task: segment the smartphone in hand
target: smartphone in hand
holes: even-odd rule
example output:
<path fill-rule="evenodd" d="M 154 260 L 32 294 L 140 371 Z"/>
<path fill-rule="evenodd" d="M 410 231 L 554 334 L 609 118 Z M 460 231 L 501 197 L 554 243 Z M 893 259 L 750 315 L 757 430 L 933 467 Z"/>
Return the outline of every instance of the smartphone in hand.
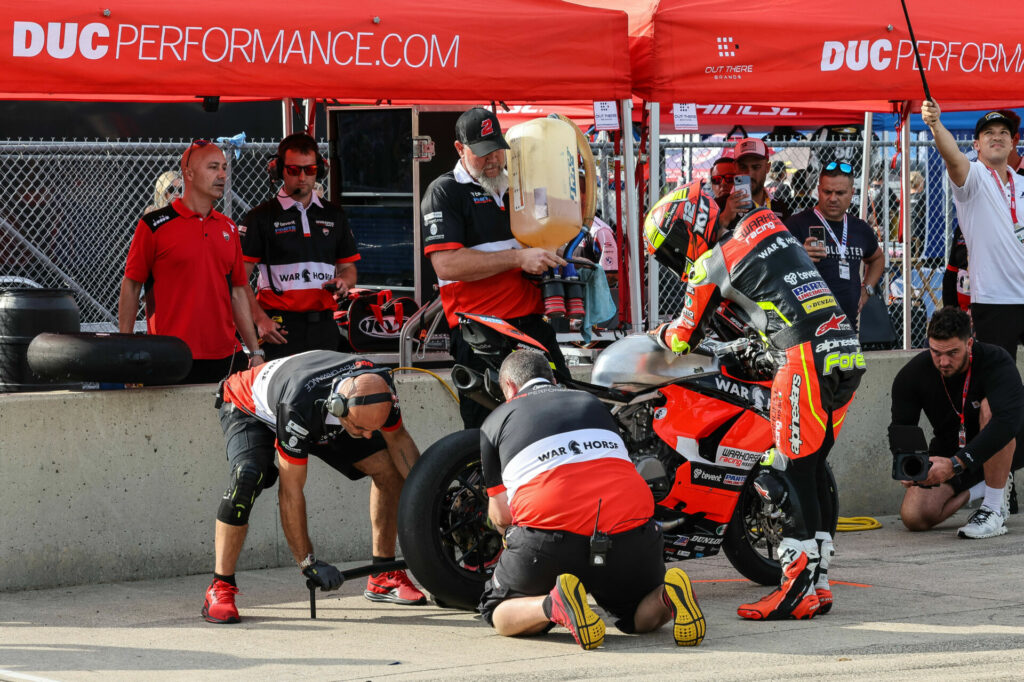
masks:
<path fill-rule="evenodd" d="M 809 236 L 815 240 L 816 245 L 823 248 L 825 245 L 825 230 L 823 226 L 809 226 Z"/>
<path fill-rule="evenodd" d="M 734 179 L 733 188 L 733 194 L 737 194 L 741 196 L 739 208 L 745 211 L 753 208 L 753 204 L 751 188 L 751 178 L 747 175 L 736 175 Z"/>

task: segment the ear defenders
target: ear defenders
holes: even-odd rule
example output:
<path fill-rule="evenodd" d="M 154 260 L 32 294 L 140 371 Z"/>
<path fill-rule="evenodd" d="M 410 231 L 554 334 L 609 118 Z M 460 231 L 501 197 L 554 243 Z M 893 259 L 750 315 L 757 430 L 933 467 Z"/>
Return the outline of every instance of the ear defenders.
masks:
<path fill-rule="evenodd" d="M 284 172 L 284 150 L 289 147 L 291 143 L 302 140 L 311 145 L 313 149 L 318 149 L 315 140 L 310 136 L 303 133 L 296 133 L 283 138 L 279 144 L 277 155 L 271 156 L 270 166 L 270 170 L 273 176 L 279 180 L 283 180 Z M 319 181 L 323 180 L 326 176 L 328 168 L 328 162 L 326 158 L 317 151 L 315 152 L 317 169 L 316 180 Z"/>
<path fill-rule="evenodd" d="M 326 407 L 329 413 L 340 419 L 348 416 L 351 406 L 357 406 L 389 402 L 394 403 L 394 394 L 382 392 L 349 398 L 339 392 L 340 384 L 346 377 L 337 380 L 332 387 L 330 395 L 327 400 Z"/>

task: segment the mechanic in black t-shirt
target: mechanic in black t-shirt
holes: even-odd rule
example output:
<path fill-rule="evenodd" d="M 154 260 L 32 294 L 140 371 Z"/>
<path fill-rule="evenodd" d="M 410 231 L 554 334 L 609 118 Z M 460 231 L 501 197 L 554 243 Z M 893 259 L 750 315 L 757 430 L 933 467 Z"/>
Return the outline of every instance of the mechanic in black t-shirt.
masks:
<path fill-rule="evenodd" d="M 328 351 L 311 351 L 268 362 L 254 369 L 231 375 L 222 386 L 223 401 L 219 415 L 232 475 L 217 514 L 215 540 L 215 576 L 208 589 L 202 615 L 211 623 L 238 623 L 240 619 L 233 597 L 238 591 L 233 573 L 247 533 L 249 516 L 256 497 L 279 478 L 278 495 L 282 528 L 290 549 L 305 576 L 325 590 L 337 589 L 343 581 L 337 568 L 315 558 L 307 529 L 304 489 L 309 455 L 315 456 L 350 479 L 371 478 L 370 510 L 373 563 L 394 561 L 397 538 L 397 507 L 405 476 L 420 454 L 404 426 L 389 371 L 357 356 Z M 402 571 L 390 571 L 370 576 L 364 596 L 372 601 L 406 604 L 424 603 L 425 598 Z"/>
<path fill-rule="evenodd" d="M 874 295 L 884 269 L 884 257 L 873 231 L 865 222 L 848 213 L 853 194 L 853 168 L 844 162 L 831 162 L 821 171 L 818 186 L 818 203 L 814 208 L 805 210 L 785 220 L 786 226 L 803 246 L 856 331 L 859 312 L 869 296 Z M 821 227 L 824 232 L 824 244 L 819 244 L 810 234 L 810 227 Z M 862 282 L 861 267 L 862 261 L 866 269 Z"/>
<path fill-rule="evenodd" d="M 504 532 L 505 547 L 482 596 L 479 608 L 485 620 L 504 636 L 540 633 L 559 623 L 571 631 L 580 647 L 593 650 L 604 642 L 605 624 L 588 605 L 585 583 L 599 604 L 616 619 L 617 627 L 627 633 L 652 631 L 674 617 L 674 637 L 679 646 L 697 646 L 704 638 L 705 622 L 687 576 L 680 568 L 664 569 L 662 533 L 653 518 L 654 502 L 650 489 L 635 467 L 607 408 L 591 394 L 557 387 L 547 359 L 539 352 L 521 349 L 508 356 L 500 367 L 499 382 L 506 399 L 486 420 L 481 431 L 481 464 L 489 498 L 488 515 L 495 527 Z M 592 535 L 602 533 L 607 545 L 595 555 Z"/>
<path fill-rule="evenodd" d="M 238 226 L 247 274 L 258 271 L 257 293 L 249 302 L 267 360 L 311 350 L 338 350 L 341 337 L 333 316 L 337 303 L 356 283 L 356 261 L 360 259 L 354 238 L 340 206 L 320 199 L 315 190 L 315 181 L 326 173 L 326 164 L 311 136 L 297 132 L 282 139 L 271 165 L 272 172 L 283 184 L 276 196 L 252 209 Z M 334 295 L 326 289 L 330 285 Z"/>
<path fill-rule="evenodd" d="M 929 447 L 931 466 L 927 479 L 919 482 L 902 482 L 907 489 L 901 508 L 902 522 L 911 531 L 928 530 L 948 518 L 968 502 L 970 488 L 984 480 L 984 503 L 958 532 L 959 537 L 976 539 L 996 536 L 1007 532 L 1004 523 L 1012 483 L 1011 468 L 1019 468 L 1022 459 L 1014 454 L 1016 442 L 1024 436 L 1024 387 L 1015 365 L 1005 350 L 998 346 L 977 342 L 972 338 L 969 316 L 957 307 L 947 306 L 934 314 L 927 327 L 929 349 L 912 358 L 897 374 L 892 387 L 892 424 L 917 426 L 922 410 L 935 431 Z"/>

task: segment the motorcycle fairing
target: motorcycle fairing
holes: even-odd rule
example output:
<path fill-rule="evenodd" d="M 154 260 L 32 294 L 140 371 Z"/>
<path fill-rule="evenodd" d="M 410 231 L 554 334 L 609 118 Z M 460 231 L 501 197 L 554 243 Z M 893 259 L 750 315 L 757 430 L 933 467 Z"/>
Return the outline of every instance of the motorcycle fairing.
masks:
<path fill-rule="evenodd" d="M 501 345 L 500 337 L 506 337 L 518 342 L 517 350 L 530 347 L 547 354 L 547 349 L 539 342 L 502 319 L 492 316 L 468 313 L 456 313 L 461 325 L 475 323 L 495 332 L 500 335 L 496 341 L 489 336 L 484 340 L 492 345 L 497 346 Z"/>

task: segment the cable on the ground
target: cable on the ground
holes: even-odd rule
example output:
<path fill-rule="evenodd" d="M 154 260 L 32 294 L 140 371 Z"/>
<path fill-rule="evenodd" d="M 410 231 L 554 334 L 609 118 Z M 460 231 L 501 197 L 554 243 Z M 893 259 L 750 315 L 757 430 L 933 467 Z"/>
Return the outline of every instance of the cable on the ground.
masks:
<path fill-rule="evenodd" d="M 863 516 L 857 517 L 839 517 L 836 529 L 837 532 L 850 532 L 871 530 L 881 528 L 882 524 L 875 518 Z"/>
<path fill-rule="evenodd" d="M 399 371 L 413 371 L 426 373 L 439 381 L 449 393 L 457 405 L 460 401 L 457 394 L 447 382 L 437 374 L 429 370 L 415 367 L 399 367 L 391 370 L 392 374 Z"/>

